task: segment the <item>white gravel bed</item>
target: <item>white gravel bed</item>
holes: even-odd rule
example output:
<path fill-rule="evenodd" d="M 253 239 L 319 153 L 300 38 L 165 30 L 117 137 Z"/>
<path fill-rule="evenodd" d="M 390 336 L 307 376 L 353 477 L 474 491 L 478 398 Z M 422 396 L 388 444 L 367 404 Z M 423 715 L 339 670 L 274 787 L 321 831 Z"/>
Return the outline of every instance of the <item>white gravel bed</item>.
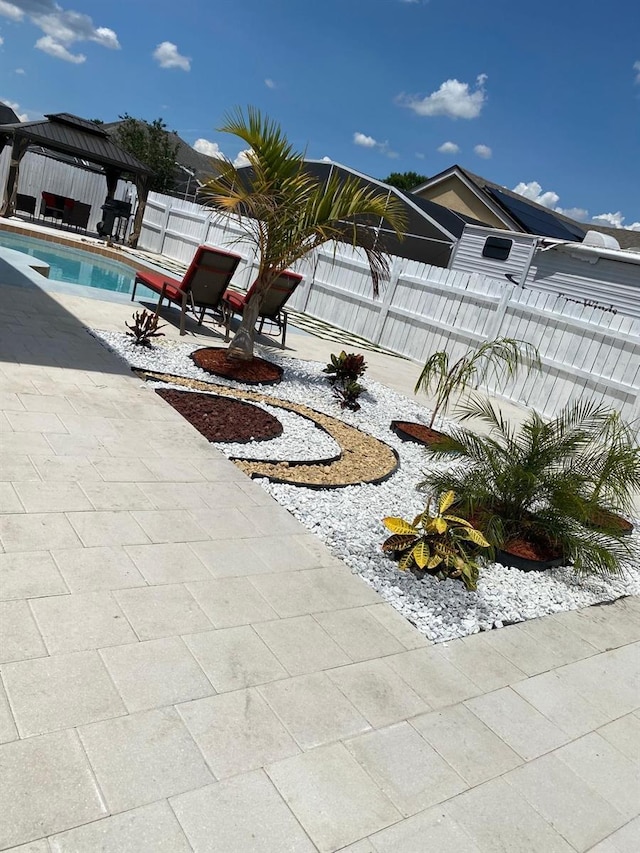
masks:
<path fill-rule="evenodd" d="M 428 422 L 429 409 L 364 376 L 362 381 L 368 391 L 360 397 L 361 409 L 358 413 L 340 409 L 321 364 L 286 358 L 270 351 L 263 356 L 286 367 L 282 383 L 274 386 L 244 386 L 271 396 L 303 404 L 337 417 L 387 442 L 398 451 L 401 463 L 398 472 L 382 484 L 354 486 L 339 489 L 317 490 L 259 480 L 263 488 L 325 542 L 332 552 L 363 578 L 431 640 L 438 642 L 557 612 L 613 600 L 623 595 L 640 594 L 640 565 L 628 566 L 621 576 L 609 579 L 579 577 L 569 568 L 527 573 L 495 563 L 483 565 L 477 592 L 468 592 L 459 581 L 438 581 L 431 577 L 418 581 L 413 574 L 400 572 L 394 562 L 379 550 L 387 533 L 380 520 L 388 514 L 411 518 L 424 507 L 424 497 L 415 489 L 430 461 L 421 445 L 402 441 L 388 428 L 392 419 Z M 203 372 L 187 356 L 195 347 L 183 343 L 165 342 L 148 351 L 132 345 L 127 337 L 118 333 L 94 333 L 131 364 L 140 367 L 237 387 L 244 387 Z M 281 448 L 295 448 L 289 430 L 276 440 L 255 444 L 262 459 L 267 446 L 280 441 Z M 322 431 L 314 429 L 308 441 L 321 441 Z M 415 366 L 398 361 L 398 370 L 417 370 Z M 443 420 L 435 425 L 441 429 L 447 422 Z M 230 447 L 218 445 L 226 453 Z M 282 420 L 281 410 L 275 416 Z"/>
<path fill-rule="evenodd" d="M 252 405 L 260 407 L 279 420 L 284 428 L 281 436 L 270 440 L 244 443 L 213 443 L 227 457 L 266 461 L 271 460 L 278 461 L 285 460 L 293 462 L 325 460 L 339 456 L 341 449 L 334 439 L 308 419 L 294 412 L 290 412 L 274 406 L 250 401 Z"/>

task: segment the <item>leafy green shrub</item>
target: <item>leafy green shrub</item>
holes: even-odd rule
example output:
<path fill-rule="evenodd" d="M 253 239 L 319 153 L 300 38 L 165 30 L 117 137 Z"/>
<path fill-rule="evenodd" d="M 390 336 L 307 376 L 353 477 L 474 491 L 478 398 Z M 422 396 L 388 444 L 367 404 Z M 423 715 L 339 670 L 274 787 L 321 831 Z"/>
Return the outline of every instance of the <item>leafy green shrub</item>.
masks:
<path fill-rule="evenodd" d="M 631 504 L 633 487 L 640 477 L 638 449 L 623 463 L 627 470 L 626 481 L 612 484 L 609 472 L 617 470 L 623 461 L 619 452 L 630 454 L 627 438 L 611 440 L 613 411 L 592 402 L 575 402 L 566 406 L 556 417 L 546 420 L 532 410 L 519 428 L 512 425 L 488 402 L 473 398 L 462 410 L 462 419 L 477 418 L 489 426 L 489 436 L 480 436 L 463 427 L 455 428 L 439 445 L 428 448 L 431 454 L 449 453 L 457 457 L 449 470 L 430 472 L 419 488 L 438 494 L 454 491 L 461 496 L 457 509 L 460 514 L 480 525 L 491 545 L 508 551 L 511 542 L 525 542 L 536 553 L 563 557 L 578 571 L 606 575 L 620 571 L 625 562 L 638 556 L 638 547 L 611 526 L 594 527 L 594 513 L 620 511 Z"/>
<path fill-rule="evenodd" d="M 460 578 L 468 589 L 476 590 L 479 571 L 477 556 L 478 548 L 489 548 L 489 541 L 467 520 L 455 515 L 447 514 L 447 510 L 455 503 L 455 493 L 449 490 L 436 504 L 434 498 L 429 499 L 424 511 L 410 523 L 399 517 L 385 517 L 382 522 L 392 534 L 382 545 L 383 551 L 394 553 L 399 560 L 398 568 L 402 570 L 425 571 L 440 578 Z"/>
<path fill-rule="evenodd" d="M 364 356 L 353 353 L 348 354 L 343 350 L 338 355 L 330 354 L 331 361 L 322 372 L 329 374 L 330 381 L 343 383 L 354 382 L 365 373 L 367 365 L 364 360 Z"/>
<path fill-rule="evenodd" d="M 499 338 L 482 344 L 475 350 L 469 350 L 452 365 L 448 354 L 445 350 L 432 354 L 425 364 L 416 383 L 414 393 L 422 392 L 435 394 L 432 416 L 428 425 L 431 429 L 439 412 L 445 413 L 449 409 L 452 396 L 458 397 L 472 385 L 476 386 L 492 378 L 498 383 L 514 376 L 523 365 L 528 364 L 537 368 L 540 364 L 538 350 L 526 342 L 510 338 Z"/>
<path fill-rule="evenodd" d="M 135 312 L 133 315 L 133 323 L 130 324 L 125 321 L 125 325 L 130 331 L 126 333 L 134 338 L 133 343 L 136 345 L 143 346 L 148 348 L 152 347 L 151 339 L 165 335 L 158 330 L 164 326 L 158 326 L 159 320 L 157 313 L 152 313 L 143 308 L 143 312 Z"/>
<path fill-rule="evenodd" d="M 342 408 L 347 408 L 353 411 L 357 411 L 361 408 L 357 400 L 364 390 L 364 387 L 355 381 L 343 381 L 335 385 L 333 391 L 334 395 L 339 402 Z"/>

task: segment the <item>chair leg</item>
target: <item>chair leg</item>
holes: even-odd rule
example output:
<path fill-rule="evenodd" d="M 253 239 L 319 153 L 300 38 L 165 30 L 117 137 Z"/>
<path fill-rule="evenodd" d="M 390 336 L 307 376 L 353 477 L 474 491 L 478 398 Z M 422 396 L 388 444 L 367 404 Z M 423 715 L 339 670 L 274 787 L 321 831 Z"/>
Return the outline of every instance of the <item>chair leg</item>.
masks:
<path fill-rule="evenodd" d="M 187 303 L 188 294 L 183 292 L 181 299 L 180 329 L 180 335 L 183 336 L 185 335 L 185 323 Z"/>
<path fill-rule="evenodd" d="M 131 297 L 131 301 L 134 301 L 138 282 L 137 278 L 135 278 Z"/>
<path fill-rule="evenodd" d="M 225 336 L 224 341 L 229 343 L 230 337 L 231 310 L 228 306 L 224 305 L 222 307 L 223 317 L 225 328 Z"/>
<path fill-rule="evenodd" d="M 288 316 L 286 312 L 282 310 L 282 350 L 285 346 L 287 327 Z"/>
<path fill-rule="evenodd" d="M 201 326 L 206 312 L 206 306 L 203 306 L 199 316 L 198 323 L 198 325 Z"/>

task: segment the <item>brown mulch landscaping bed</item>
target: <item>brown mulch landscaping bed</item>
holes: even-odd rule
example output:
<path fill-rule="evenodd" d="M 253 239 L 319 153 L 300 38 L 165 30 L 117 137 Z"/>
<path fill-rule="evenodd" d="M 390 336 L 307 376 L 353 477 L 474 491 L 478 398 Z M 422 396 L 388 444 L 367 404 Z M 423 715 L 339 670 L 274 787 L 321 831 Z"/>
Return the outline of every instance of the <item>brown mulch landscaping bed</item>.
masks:
<path fill-rule="evenodd" d="M 279 366 L 262 358 L 256 357 L 249 361 L 227 358 L 228 348 L 207 347 L 196 350 L 191 354 L 191 358 L 197 366 L 208 373 L 247 384 L 257 384 L 266 385 L 275 384 L 281 381 L 284 370 Z"/>
<path fill-rule="evenodd" d="M 383 442 L 331 416 L 316 411 L 302 404 L 289 403 L 257 392 L 240 390 L 172 375 L 137 369 L 136 373 L 144 379 L 182 385 L 196 390 L 209 391 L 222 395 L 267 403 L 271 406 L 295 412 L 312 420 L 323 429 L 337 442 L 341 449 L 341 456 L 334 461 L 322 460 L 307 463 L 274 462 L 234 459 L 235 464 L 250 477 L 265 477 L 273 481 L 315 488 L 335 488 L 364 483 L 377 483 L 391 476 L 397 469 L 399 462 L 394 450 Z"/>
<path fill-rule="evenodd" d="M 431 445 L 438 444 L 445 436 L 441 433 L 425 425 L 415 422 L 397 421 L 393 420 L 391 424 L 391 428 L 402 440 L 415 442 L 427 445 Z"/>
<path fill-rule="evenodd" d="M 204 437 L 213 442 L 243 442 L 267 440 L 280 436 L 283 431 L 282 424 L 269 413 L 258 407 L 251 404 L 211 394 L 203 394 L 172 389 L 156 389 L 156 393 L 164 399 L 198 430 Z"/>

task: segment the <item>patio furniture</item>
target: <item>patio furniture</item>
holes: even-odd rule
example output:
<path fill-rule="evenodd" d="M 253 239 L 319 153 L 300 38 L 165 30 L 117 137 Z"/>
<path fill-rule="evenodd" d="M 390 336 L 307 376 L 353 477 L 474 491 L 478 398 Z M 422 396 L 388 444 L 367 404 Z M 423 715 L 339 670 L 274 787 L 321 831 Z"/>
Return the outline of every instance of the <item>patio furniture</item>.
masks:
<path fill-rule="evenodd" d="M 260 321 L 257 332 L 262 333 L 264 321 L 268 320 L 276 324 L 282 335 L 282 349 L 285 345 L 288 316 L 284 306 L 304 277 L 296 272 L 286 271 L 280 274 L 266 294 L 258 315 Z M 245 294 L 229 290 L 223 295 L 222 308 L 225 325 L 225 341 L 229 340 L 230 323 L 234 314 L 243 314 L 244 308 L 257 287 L 257 280 Z"/>
<path fill-rule="evenodd" d="M 76 229 L 81 228 L 86 231 L 88 224 L 91 211 L 91 205 L 75 201 L 72 207 L 65 209 L 62 219 L 62 222 Z"/>
<path fill-rule="evenodd" d="M 42 198 L 40 210 L 40 216 L 47 218 L 62 219 L 66 213 L 72 209 L 74 205 L 74 199 L 44 191 L 42 191 Z"/>
<path fill-rule="evenodd" d="M 22 211 L 28 213 L 32 219 L 35 215 L 36 205 L 37 201 L 36 197 L 29 195 L 17 193 L 16 198 L 16 211 Z"/>
<path fill-rule="evenodd" d="M 188 306 L 196 315 L 196 308 L 201 309 L 197 321 L 201 326 L 206 311 L 220 308 L 222 297 L 241 259 L 238 255 L 203 245 L 198 248 L 190 265 L 182 281 L 163 274 L 144 271 L 136 272 L 131 300 L 135 298 L 137 285 L 141 284 L 160 294 L 157 312 L 165 299 L 181 307 L 180 334 L 185 335 L 185 317 Z"/>

